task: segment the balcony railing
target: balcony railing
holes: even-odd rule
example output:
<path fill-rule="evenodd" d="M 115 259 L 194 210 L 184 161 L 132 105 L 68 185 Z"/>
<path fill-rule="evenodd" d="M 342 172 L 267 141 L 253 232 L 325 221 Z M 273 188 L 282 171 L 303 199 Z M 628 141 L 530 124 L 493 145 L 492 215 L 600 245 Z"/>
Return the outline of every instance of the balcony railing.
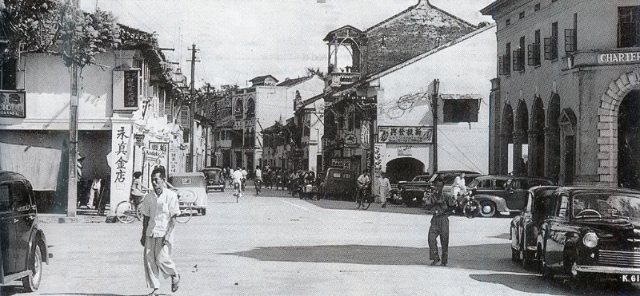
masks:
<path fill-rule="evenodd" d="M 359 78 L 360 77 L 360 73 L 354 72 L 335 72 L 329 74 L 330 80 L 329 82 L 331 87 L 339 87 L 343 85 L 347 85 L 355 83 Z"/>

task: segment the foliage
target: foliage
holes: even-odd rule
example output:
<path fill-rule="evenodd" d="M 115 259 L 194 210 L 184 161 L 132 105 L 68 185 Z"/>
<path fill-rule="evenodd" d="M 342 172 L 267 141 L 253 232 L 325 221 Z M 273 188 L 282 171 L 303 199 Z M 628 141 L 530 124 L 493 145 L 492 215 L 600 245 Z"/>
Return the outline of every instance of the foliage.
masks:
<path fill-rule="evenodd" d="M 95 64 L 95 55 L 120 42 L 119 33 L 120 29 L 111 13 L 98 10 L 92 13 L 85 13 L 76 9 L 73 3 L 69 0 L 45 0 L 4 0 L 5 8 L 0 7 L 0 27 L 9 42 L 5 55 L 10 56 L 17 56 L 19 52 L 44 52 L 60 55 L 68 67 L 75 61 L 82 68 L 88 64 Z"/>

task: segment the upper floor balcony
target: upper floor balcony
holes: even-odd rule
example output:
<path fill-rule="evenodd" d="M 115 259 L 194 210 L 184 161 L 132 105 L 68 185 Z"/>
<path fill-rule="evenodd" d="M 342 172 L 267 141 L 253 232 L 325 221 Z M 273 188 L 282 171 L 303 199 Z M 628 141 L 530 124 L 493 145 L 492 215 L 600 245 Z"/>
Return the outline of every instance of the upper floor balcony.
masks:
<path fill-rule="evenodd" d="M 354 72 L 332 72 L 334 73 L 329 73 L 328 77 L 328 82 L 331 87 L 340 87 L 340 86 L 353 84 L 358 81 L 360 77 L 360 73 Z"/>

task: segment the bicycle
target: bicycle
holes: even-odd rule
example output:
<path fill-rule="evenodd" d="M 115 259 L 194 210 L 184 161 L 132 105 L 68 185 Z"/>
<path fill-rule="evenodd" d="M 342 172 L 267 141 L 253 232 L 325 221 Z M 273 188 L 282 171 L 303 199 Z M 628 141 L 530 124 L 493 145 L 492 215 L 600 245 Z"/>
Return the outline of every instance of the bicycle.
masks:
<path fill-rule="evenodd" d="M 239 199 L 242 195 L 241 185 L 237 183 L 234 183 L 234 196 L 236 196 L 236 201 L 238 204 L 239 200 Z"/>
<path fill-rule="evenodd" d="M 255 182 L 256 195 L 259 195 L 260 191 L 261 191 L 262 181 L 261 179 L 256 179 Z"/>
<path fill-rule="evenodd" d="M 193 202 L 181 202 L 183 201 L 179 202 L 180 214 L 176 216 L 176 222 L 181 223 L 187 223 L 191 218 L 193 214 L 193 208 L 192 210 Z"/>
<path fill-rule="evenodd" d="M 121 202 L 116 206 L 115 213 L 117 220 L 121 223 L 127 224 L 131 223 L 136 219 L 141 222 L 142 218 L 142 215 L 138 206 L 142 203 L 142 199 L 136 204 L 132 203 L 129 199 Z"/>
<path fill-rule="evenodd" d="M 370 191 L 369 184 L 365 184 L 362 188 L 358 189 L 358 193 L 356 197 L 357 209 L 360 209 L 367 210 L 372 202 L 371 192 Z"/>

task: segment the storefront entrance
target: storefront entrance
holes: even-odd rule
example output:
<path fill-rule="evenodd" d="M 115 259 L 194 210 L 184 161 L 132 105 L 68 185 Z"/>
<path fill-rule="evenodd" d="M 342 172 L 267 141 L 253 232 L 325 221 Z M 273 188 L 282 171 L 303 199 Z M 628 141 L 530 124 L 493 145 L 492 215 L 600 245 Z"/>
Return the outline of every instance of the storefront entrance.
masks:
<path fill-rule="evenodd" d="M 640 90 L 634 90 L 625 96 L 621 103 L 619 108 L 618 125 L 618 181 L 621 186 L 640 190 L 640 117 L 637 115 L 640 114 Z"/>
<path fill-rule="evenodd" d="M 391 183 L 395 184 L 399 181 L 405 181 L 412 180 L 414 176 L 424 173 L 425 167 L 424 163 L 417 159 L 405 157 L 406 158 L 397 158 L 392 160 L 387 163 L 386 168 L 386 173 L 389 178 Z"/>

